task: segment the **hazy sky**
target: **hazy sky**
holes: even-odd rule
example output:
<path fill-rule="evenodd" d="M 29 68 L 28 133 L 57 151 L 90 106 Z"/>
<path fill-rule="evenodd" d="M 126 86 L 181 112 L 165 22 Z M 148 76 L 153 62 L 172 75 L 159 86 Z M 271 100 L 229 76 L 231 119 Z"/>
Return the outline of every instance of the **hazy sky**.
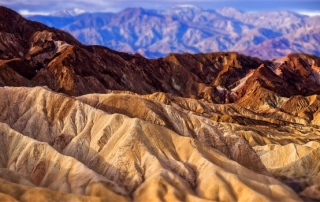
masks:
<path fill-rule="evenodd" d="M 77 8 L 93 12 L 96 11 L 107 11 L 116 12 L 128 7 L 138 7 L 154 9 L 164 9 L 178 5 L 192 5 L 207 9 L 215 9 L 225 7 L 233 7 L 244 11 L 251 12 L 268 11 L 289 10 L 307 14 L 314 14 L 318 13 L 320 16 L 320 0 L 202 0 L 198 1 L 192 0 L 141 0 L 137 1 L 121 0 L 109 0 L 105 1 L 85 0 L 12 0 L 0 0 L 0 5 L 9 7 L 21 13 L 37 13 L 44 14 L 53 13 L 64 9 Z"/>

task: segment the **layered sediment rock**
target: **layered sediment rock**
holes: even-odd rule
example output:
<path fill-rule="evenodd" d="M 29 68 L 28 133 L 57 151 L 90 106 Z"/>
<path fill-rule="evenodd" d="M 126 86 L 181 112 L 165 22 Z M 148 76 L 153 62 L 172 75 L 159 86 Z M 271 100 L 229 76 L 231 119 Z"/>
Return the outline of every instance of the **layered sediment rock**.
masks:
<path fill-rule="evenodd" d="M 149 60 L 138 55 L 129 55 L 98 46 L 83 46 L 68 34 L 25 19 L 9 9 L 1 7 L 0 18 L 0 101 L 0 135 L 2 140 L 0 150 L 0 200 L 23 201 L 41 200 L 50 197 L 55 201 L 64 200 L 93 201 L 150 201 L 193 201 L 197 200 L 222 201 L 299 201 L 298 193 L 302 197 L 319 199 L 319 132 L 320 83 L 319 78 L 320 58 L 304 54 L 293 54 L 272 62 L 249 57 L 235 53 L 171 54 L 164 58 Z"/>
<path fill-rule="evenodd" d="M 10 182 L 24 184 L 18 187 L 24 192 L 32 192 L 42 197 L 55 193 L 40 188 L 38 193 L 33 187 L 38 186 L 58 192 L 99 197 L 102 201 L 104 197 L 110 200 L 145 200 L 192 201 L 197 199 L 238 201 L 259 200 L 299 200 L 292 190 L 270 176 L 256 154 L 242 138 L 231 133 L 221 133 L 226 129 L 218 126 L 216 122 L 196 116 L 191 116 L 189 121 L 181 110 L 138 96 L 132 97 L 132 101 L 136 100 L 146 105 L 154 104 L 164 108 L 164 114 L 141 113 L 134 118 L 127 117 L 128 111 L 120 114 L 106 108 L 103 111 L 79 101 L 84 98 L 76 99 L 55 93 L 41 87 L 33 88 L 23 88 L 5 87 L 0 89 L 2 100 L 0 104 L 1 120 L 2 157 L 1 161 L 2 171 L 9 173 L 4 180 L 9 186 L 15 187 Z M 174 115 L 181 130 L 160 123 L 165 119 Z M 194 135 L 189 135 L 182 130 L 189 125 L 193 125 Z M 24 197 L 5 190 L 1 192 L 19 200 Z M 74 197 L 83 200 L 80 196 L 66 195 L 60 197 Z M 123 102 L 123 97 L 114 96 L 120 101 L 115 103 Z M 138 105 L 135 111 L 142 109 Z M 21 99 L 24 104 L 20 104 Z"/>

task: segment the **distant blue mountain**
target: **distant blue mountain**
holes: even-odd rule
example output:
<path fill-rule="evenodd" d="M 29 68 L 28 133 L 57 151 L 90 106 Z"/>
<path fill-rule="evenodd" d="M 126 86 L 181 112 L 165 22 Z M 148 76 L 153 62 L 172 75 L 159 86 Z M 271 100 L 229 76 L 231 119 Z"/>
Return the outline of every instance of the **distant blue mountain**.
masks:
<path fill-rule="evenodd" d="M 50 16 L 29 16 L 26 18 L 69 32 L 84 44 L 93 44 L 102 45 L 120 51 L 132 53 L 137 52 L 149 58 L 162 57 L 171 52 L 188 52 L 192 53 L 220 51 L 236 51 L 253 56 L 257 56 L 266 59 L 278 58 L 292 52 L 301 52 L 319 55 L 320 39 L 320 29 L 318 23 L 320 20 L 320 16 L 310 17 L 292 12 L 288 11 L 257 13 L 247 13 L 231 8 L 224 8 L 216 10 L 208 10 L 192 6 L 177 6 L 166 10 L 151 10 L 140 8 L 128 8 L 117 13 L 87 13 L 83 11 L 73 10 L 60 12 Z M 280 41 L 284 41 L 283 38 L 289 43 L 277 43 Z M 271 47 L 274 51 L 270 50 Z"/>

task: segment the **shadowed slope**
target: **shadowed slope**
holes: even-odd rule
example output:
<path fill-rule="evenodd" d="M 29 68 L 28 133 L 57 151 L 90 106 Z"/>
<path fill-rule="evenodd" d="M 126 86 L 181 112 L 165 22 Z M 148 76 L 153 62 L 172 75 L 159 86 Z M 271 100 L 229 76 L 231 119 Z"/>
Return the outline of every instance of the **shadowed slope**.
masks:
<path fill-rule="evenodd" d="M 247 94 L 249 94 L 248 89 L 254 90 L 253 85 L 256 80 L 262 87 L 272 91 L 279 95 L 288 97 L 292 95 L 309 95 L 320 92 L 319 82 L 314 81 L 317 79 L 318 58 L 314 56 L 299 54 L 288 56 L 289 60 L 287 65 L 277 61 L 273 63 L 235 53 L 182 54 L 171 54 L 164 58 L 149 60 L 137 54 L 133 55 L 118 52 L 99 46 L 83 46 L 67 33 L 47 27 L 38 23 L 26 20 L 10 9 L 1 7 L 0 21 L 2 25 L 1 34 L 11 36 L 3 38 L 0 54 L 1 61 L 0 66 L 0 85 L 21 86 L 47 86 L 54 91 L 76 96 L 91 93 L 105 93 L 108 89 L 117 90 L 127 90 L 141 94 L 147 94 L 157 92 L 164 92 L 184 97 L 201 99 L 212 103 L 226 103 L 235 102 Z M 312 71 L 312 76 L 306 76 Z M 295 71 L 301 72 L 295 75 Z M 16 25 L 11 27 L 12 23 Z"/>

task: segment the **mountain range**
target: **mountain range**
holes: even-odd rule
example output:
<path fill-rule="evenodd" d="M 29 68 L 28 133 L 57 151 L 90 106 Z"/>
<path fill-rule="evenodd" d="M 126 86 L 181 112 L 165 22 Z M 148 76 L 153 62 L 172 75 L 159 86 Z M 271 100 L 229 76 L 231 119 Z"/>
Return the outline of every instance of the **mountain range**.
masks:
<path fill-rule="evenodd" d="M 236 51 L 247 55 L 264 59 L 276 59 L 284 56 L 290 53 L 298 52 L 319 55 L 320 39 L 320 28 L 319 26 L 320 16 L 315 16 L 311 17 L 288 11 L 256 13 L 247 13 L 231 8 L 225 8 L 214 10 L 209 10 L 191 6 L 178 6 L 165 10 L 152 10 L 140 8 L 129 8 L 117 13 L 89 13 L 78 9 L 66 10 L 47 16 L 28 16 L 28 19 L 40 22 L 53 27 L 61 29 L 70 33 L 82 43 L 90 45 L 102 45 L 121 52 L 133 53 L 137 52 L 146 57 L 151 58 L 163 57 L 173 52 L 178 53 L 200 53 L 222 51 Z"/>
<path fill-rule="evenodd" d="M 189 54 L 172 53 L 163 58 L 148 59 L 137 53 L 129 54 L 96 45 L 84 45 L 68 33 L 24 18 L 14 11 L 0 6 L 0 138 L 0 201 L 215 201 L 320 201 L 320 125 L 320 56 L 300 53 L 289 54 L 279 59 L 270 61 L 248 56 L 235 52 L 220 52 Z"/>

